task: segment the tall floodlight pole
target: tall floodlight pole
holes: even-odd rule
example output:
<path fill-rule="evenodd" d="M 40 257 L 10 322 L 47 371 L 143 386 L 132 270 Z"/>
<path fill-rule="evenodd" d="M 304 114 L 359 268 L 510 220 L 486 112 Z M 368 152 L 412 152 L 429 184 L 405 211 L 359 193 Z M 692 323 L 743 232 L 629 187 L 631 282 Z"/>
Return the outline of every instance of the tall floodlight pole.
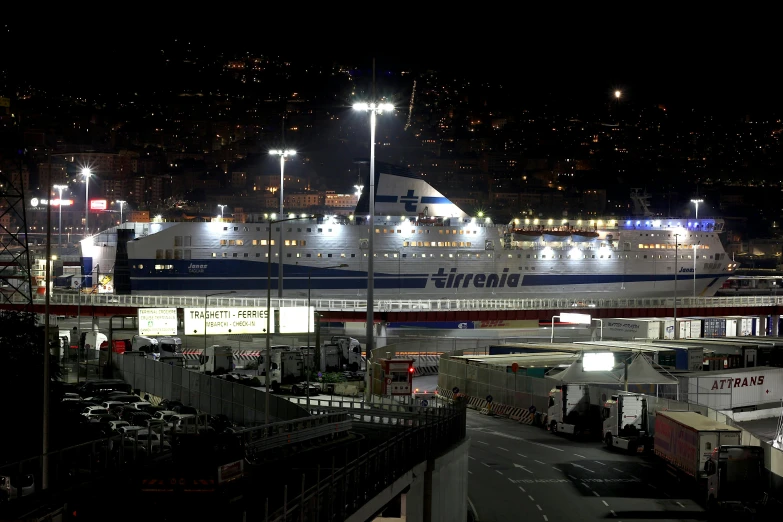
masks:
<path fill-rule="evenodd" d="M 681 234 L 674 234 L 675 240 L 675 263 L 674 286 L 674 304 L 673 309 L 674 331 L 674 339 L 678 338 L 679 329 L 676 321 L 677 319 L 677 291 L 678 269 L 678 239 Z"/>
<path fill-rule="evenodd" d="M 62 197 L 62 191 L 68 186 L 64 185 L 53 185 L 53 188 L 58 191 L 59 195 L 58 205 L 59 209 L 58 226 L 58 258 L 62 259 L 62 207 L 63 202 Z"/>
<path fill-rule="evenodd" d="M 120 206 L 120 219 L 119 224 L 121 225 L 123 222 L 123 207 L 126 202 L 125 200 L 118 200 L 116 201 Z"/>
<path fill-rule="evenodd" d="M 703 199 L 691 199 L 690 201 L 695 204 L 695 219 L 698 220 L 698 212 L 699 204 L 703 202 Z"/>
<path fill-rule="evenodd" d="M 391 111 L 395 109 L 391 103 L 376 103 L 357 103 L 353 105 L 354 110 L 370 112 L 370 135 L 371 139 L 370 156 L 369 181 L 369 231 L 367 276 L 368 280 L 367 295 L 366 340 L 366 355 L 368 362 L 373 348 L 374 320 L 374 242 L 375 194 L 375 146 L 376 120 L 377 114 L 381 114 L 385 111 Z"/>
<path fill-rule="evenodd" d="M 287 149 L 283 150 L 270 150 L 269 155 L 276 155 L 280 157 L 280 179 L 279 214 L 281 221 L 284 216 L 284 180 L 285 158 L 296 154 L 296 151 L 291 149 Z M 279 241 L 278 280 L 278 298 L 283 298 L 283 228 L 280 227 Z"/>
<path fill-rule="evenodd" d="M 267 254 L 267 283 L 266 316 L 266 347 L 265 351 L 266 355 L 265 374 L 265 424 L 269 425 L 269 416 L 271 385 L 271 379 L 270 375 L 272 366 L 271 357 L 271 317 L 272 313 L 271 306 L 271 261 L 272 251 L 271 246 L 273 225 L 284 222 L 313 216 L 304 216 L 302 217 L 296 217 L 278 220 L 268 220 L 268 227 Z"/>
<path fill-rule="evenodd" d="M 224 219 L 224 208 L 228 205 L 220 204 L 219 203 L 218 207 L 220 207 L 221 211 L 221 221 L 225 220 Z"/>
<path fill-rule="evenodd" d="M 81 173 L 84 178 L 85 186 L 85 231 L 84 238 L 89 234 L 89 181 L 92 173 L 90 168 L 83 168 Z"/>

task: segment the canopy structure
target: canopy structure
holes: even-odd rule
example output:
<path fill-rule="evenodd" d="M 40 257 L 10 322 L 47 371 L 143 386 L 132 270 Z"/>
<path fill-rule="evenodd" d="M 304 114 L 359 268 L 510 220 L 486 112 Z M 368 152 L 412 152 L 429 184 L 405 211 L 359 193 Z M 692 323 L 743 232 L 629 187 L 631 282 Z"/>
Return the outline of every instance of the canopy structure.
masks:
<path fill-rule="evenodd" d="M 657 371 L 647 359 L 641 354 L 637 354 L 633 360 L 628 366 L 627 371 L 627 380 L 628 384 L 679 384 L 676 378 L 664 375 Z M 625 382 L 625 368 L 614 371 L 620 383 Z"/>
<path fill-rule="evenodd" d="M 562 381 L 565 384 L 573 383 L 574 384 L 611 384 L 615 385 L 623 383 L 622 378 L 619 378 L 611 372 L 601 371 L 585 371 L 581 359 L 569 365 L 570 366 L 560 373 L 548 376 L 554 379 Z"/>

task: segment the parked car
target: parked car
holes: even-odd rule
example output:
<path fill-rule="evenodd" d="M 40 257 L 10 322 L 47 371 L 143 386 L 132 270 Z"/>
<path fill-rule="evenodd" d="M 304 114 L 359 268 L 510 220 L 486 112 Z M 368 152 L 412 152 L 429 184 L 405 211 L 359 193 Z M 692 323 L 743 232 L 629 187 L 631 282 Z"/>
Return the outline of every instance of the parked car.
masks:
<path fill-rule="evenodd" d="M 95 417 L 103 415 L 107 415 L 109 413 L 107 409 L 101 406 L 88 406 L 81 411 L 81 415 L 82 415 L 88 418 Z"/>
<path fill-rule="evenodd" d="M 33 474 L 23 474 L 11 476 L 0 475 L 0 502 L 31 495 L 35 492 L 35 480 Z"/>

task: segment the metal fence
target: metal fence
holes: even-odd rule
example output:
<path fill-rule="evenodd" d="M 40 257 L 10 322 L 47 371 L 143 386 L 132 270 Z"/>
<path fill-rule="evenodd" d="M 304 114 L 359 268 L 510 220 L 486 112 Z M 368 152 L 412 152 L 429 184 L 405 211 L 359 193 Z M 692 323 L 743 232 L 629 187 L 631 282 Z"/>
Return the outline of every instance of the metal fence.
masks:
<path fill-rule="evenodd" d="M 339 467 L 334 461 L 326 474 L 318 467 L 315 482 L 307 485 L 307 475 L 303 473 L 301 482 L 292 487 L 284 486 L 282 507 L 270 512 L 268 508 L 270 499 L 266 501 L 267 510 L 264 514 L 264 521 L 277 522 L 300 520 L 342 521 L 419 464 L 442 455 L 466 437 L 466 407 L 462 404 L 452 404 L 447 407 L 414 409 L 416 423 Z"/>
<path fill-rule="evenodd" d="M 164 362 L 147 358 L 124 356 L 113 357 L 114 365 L 121 378 L 137 389 L 154 396 L 178 401 L 211 415 L 226 415 L 231 421 L 244 426 L 253 426 L 265 423 L 265 413 L 266 393 L 245 385 L 206 375 Z M 270 409 L 269 416 L 271 420 L 278 421 L 307 417 L 308 413 L 305 409 L 289 401 L 271 394 L 269 398 Z"/>
<path fill-rule="evenodd" d="M 482 299 L 375 299 L 374 310 L 380 312 L 475 311 L 524 310 L 551 310 L 581 308 L 673 308 L 675 298 L 621 298 L 615 299 L 593 298 L 504 298 Z M 169 307 L 184 308 L 205 306 L 205 298 L 197 296 L 164 296 L 97 294 L 81 294 L 70 292 L 55 292 L 49 297 L 52 305 L 76 305 L 81 301 L 81 306 L 149 307 Z M 744 307 L 764 307 L 779 306 L 783 304 L 783 297 L 773 296 L 738 296 L 734 297 L 682 297 L 677 299 L 677 306 L 684 308 Z M 367 308 L 367 299 L 325 299 L 317 298 L 310 302 L 319 311 L 341 311 L 364 312 Z M 230 297 L 212 298 L 212 305 L 234 307 L 266 307 L 266 297 Z M 291 307 L 307 307 L 308 299 L 303 298 L 272 298 L 272 308 Z M 43 302 L 43 296 L 34 296 L 35 302 Z"/>

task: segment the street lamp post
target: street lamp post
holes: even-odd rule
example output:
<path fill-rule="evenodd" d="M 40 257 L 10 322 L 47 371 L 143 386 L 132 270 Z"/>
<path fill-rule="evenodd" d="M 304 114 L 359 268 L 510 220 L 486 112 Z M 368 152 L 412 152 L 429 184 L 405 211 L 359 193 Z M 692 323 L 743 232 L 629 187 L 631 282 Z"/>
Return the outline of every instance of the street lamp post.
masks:
<path fill-rule="evenodd" d="M 268 220 L 268 226 L 267 257 L 267 294 L 266 313 L 267 317 L 266 332 L 266 343 L 265 356 L 266 360 L 265 371 L 265 424 L 269 425 L 269 416 L 271 385 L 271 379 L 270 375 L 271 369 L 271 295 L 271 257 L 272 251 L 271 247 L 272 233 L 272 229 L 274 224 L 290 221 L 298 219 L 304 219 L 301 217 L 295 217 L 277 220 Z"/>
<path fill-rule="evenodd" d="M 225 220 L 224 219 L 224 209 L 227 205 L 222 204 L 216 205 L 221 208 L 221 221 Z"/>
<path fill-rule="evenodd" d="M 349 267 L 346 263 L 327 267 L 310 267 L 308 270 L 308 284 L 307 307 L 308 318 L 307 321 L 307 342 L 308 352 L 310 349 L 310 323 L 313 316 L 311 313 L 311 274 L 313 270 L 317 268 L 323 270 Z M 306 405 L 309 413 L 310 402 L 309 389 L 310 380 L 309 377 L 309 370 L 306 356 L 305 361 L 306 383 Z"/>
<path fill-rule="evenodd" d="M 208 298 L 214 296 L 232 294 L 236 293 L 236 291 L 232 290 L 230 291 L 208 294 L 205 295 L 204 314 L 204 335 L 203 339 L 204 343 L 204 356 L 206 356 L 207 340 L 207 326 Z"/>
<path fill-rule="evenodd" d="M 282 219 L 284 215 L 284 177 L 285 157 L 296 155 L 296 151 L 291 149 L 287 149 L 283 150 L 270 150 L 269 155 L 276 155 L 280 157 L 280 191 L 279 214 Z M 279 237 L 280 242 L 279 247 L 278 276 L 278 298 L 283 298 L 283 230 L 281 226 Z"/>
<path fill-rule="evenodd" d="M 678 269 L 678 239 L 681 234 L 674 234 L 675 240 L 675 263 L 674 286 L 674 304 L 673 309 L 674 331 L 674 339 L 677 339 L 679 330 L 676 320 L 677 320 L 677 291 Z"/>
<path fill-rule="evenodd" d="M 59 196 L 58 205 L 59 209 L 58 226 L 58 257 L 62 260 L 62 191 L 68 186 L 64 185 L 54 185 L 53 188 L 58 190 Z"/>
<path fill-rule="evenodd" d="M 698 212 L 699 204 L 703 202 L 703 199 L 691 199 L 690 201 L 695 204 L 695 219 L 698 220 Z"/>
<path fill-rule="evenodd" d="M 373 348 L 374 318 L 374 234 L 375 204 L 375 146 L 376 120 L 377 114 L 394 110 L 393 104 L 388 103 L 357 103 L 353 105 L 354 110 L 370 112 L 370 131 L 371 137 L 369 180 L 369 212 L 370 216 L 368 250 L 368 272 L 366 334 L 366 356 L 369 362 L 370 355 Z"/>
<path fill-rule="evenodd" d="M 91 169 L 87 168 L 83 168 L 81 172 L 82 176 L 84 177 L 85 187 L 85 238 L 89 233 L 89 181 L 92 174 Z"/>
<path fill-rule="evenodd" d="M 117 204 L 118 202 L 120 206 L 120 220 L 119 224 L 121 225 L 123 222 L 123 207 L 126 202 L 127 201 L 121 200 L 117 200 Z"/>

